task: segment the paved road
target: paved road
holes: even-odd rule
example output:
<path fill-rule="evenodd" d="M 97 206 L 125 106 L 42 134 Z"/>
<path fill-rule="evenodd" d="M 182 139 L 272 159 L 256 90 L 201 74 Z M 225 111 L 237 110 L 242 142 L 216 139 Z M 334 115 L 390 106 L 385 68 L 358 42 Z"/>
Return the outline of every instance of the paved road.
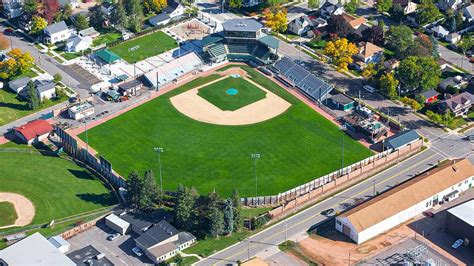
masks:
<path fill-rule="evenodd" d="M 474 64 L 469 62 L 466 56 L 463 55 L 452 51 L 445 47 L 441 45 L 439 45 L 439 49 L 440 57 L 445 60 L 451 64 L 459 67 L 468 71 L 472 74 L 474 74 Z"/>
<path fill-rule="evenodd" d="M 256 255 L 263 257 L 271 256 L 278 244 L 282 243 L 287 239 L 294 238 L 305 233 L 310 228 L 328 218 L 320 214 L 324 210 L 331 208 L 338 210 L 343 210 L 353 203 L 355 198 L 371 197 L 376 192 L 382 192 L 401 182 L 402 182 L 431 167 L 446 158 L 455 158 L 463 156 L 467 157 L 473 154 L 473 145 L 465 140 L 463 135 L 456 135 L 444 134 L 432 139 L 434 148 L 426 150 L 373 177 L 346 190 L 283 221 L 278 223 L 259 233 L 239 243 L 232 247 L 212 255 L 206 259 L 199 262 L 197 265 L 215 265 L 236 264 L 237 260 L 244 261 Z M 473 132 L 469 132 L 466 134 L 472 134 Z M 474 158 L 470 157 L 473 162 Z"/>

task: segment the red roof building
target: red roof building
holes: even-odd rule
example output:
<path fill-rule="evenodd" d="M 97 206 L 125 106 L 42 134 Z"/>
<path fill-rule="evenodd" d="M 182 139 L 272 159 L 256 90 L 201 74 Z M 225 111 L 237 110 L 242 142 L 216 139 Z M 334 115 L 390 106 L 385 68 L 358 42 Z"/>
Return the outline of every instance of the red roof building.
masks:
<path fill-rule="evenodd" d="M 36 142 L 41 141 L 49 136 L 52 130 L 53 132 L 53 127 L 45 120 L 38 119 L 27 123 L 27 124 L 14 128 L 15 133 L 21 140 L 26 142 L 30 145 Z"/>

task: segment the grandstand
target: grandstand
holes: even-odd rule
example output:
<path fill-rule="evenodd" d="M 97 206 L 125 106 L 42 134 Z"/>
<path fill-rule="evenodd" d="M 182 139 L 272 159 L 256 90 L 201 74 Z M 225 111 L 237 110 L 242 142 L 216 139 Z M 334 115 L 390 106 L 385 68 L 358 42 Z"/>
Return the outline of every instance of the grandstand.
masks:
<path fill-rule="evenodd" d="M 263 25 L 253 19 L 232 19 L 223 23 L 223 31 L 218 33 L 213 34 L 206 37 L 201 42 L 203 49 L 207 54 L 211 62 L 221 62 L 226 60 L 237 61 L 251 61 L 259 65 L 267 65 L 279 58 L 277 54 L 279 46 L 279 41 L 273 37 L 265 34 L 261 30 Z"/>
<path fill-rule="evenodd" d="M 174 81 L 185 75 L 194 71 L 198 70 L 203 63 L 200 57 L 194 52 L 190 52 L 174 60 L 168 62 L 156 68 L 149 72 L 144 74 L 144 78 L 146 82 L 150 85 L 155 88 L 159 88 L 159 87 Z"/>
<path fill-rule="evenodd" d="M 329 93 L 333 88 L 332 86 L 297 64 L 293 61 L 286 57 L 282 57 L 279 61 L 275 62 L 271 69 L 277 73 L 279 78 L 283 79 L 287 83 L 299 89 L 303 94 L 309 98 L 314 101 L 320 102 L 327 98 Z"/>

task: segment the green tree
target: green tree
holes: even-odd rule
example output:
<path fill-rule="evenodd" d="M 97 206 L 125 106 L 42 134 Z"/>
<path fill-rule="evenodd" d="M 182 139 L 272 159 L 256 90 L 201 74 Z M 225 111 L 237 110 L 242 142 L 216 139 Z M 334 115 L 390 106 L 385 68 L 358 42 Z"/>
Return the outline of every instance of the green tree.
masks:
<path fill-rule="evenodd" d="M 71 17 L 73 13 L 72 5 L 70 3 L 66 3 L 63 8 L 63 14 L 65 19 L 67 19 Z"/>
<path fill-rule="evenodd" d="M 392 7 L 392 0 L 378 0 L 376 5 L 377 9 L 377 11 L 381 13 L 384 12 L 388 12 Z"/>
<path fill-rule="evenodd" d="M 233 209 L 233 218 L 234 220 L 233 225 L 234 231 L 238 231 L 243 225 L 243 220 L 241 210 L 242 212 L 242 206 L 239 193 L 236 189 L 234 189 L 231 196 Z"/>
<path fill-rule="evenodd" d="M 116 8 L 115 7 L 111 16 L 111 23 L 116 27 L 120 29 L 124 29 L 127 28 L 128 24 L 128 20 L 125 9 L 123 6 L 123 5 L 120 1 Z"/>
<path fill-rule="evenodd" d="M 419 6 L 419 10 L 421 10 L 418 14 L 418 21 L 420 25 L 424 25 L 432 22 L 439 18 L 441 14 L 439 10 L 432 0 L 421 0 L 421 4 Z"/>
<path fill-rule="evenodd" d="M 369 63 L 362 72 L 362 76 L 367 79 L 369 79 L 373 77 L 373 76 L 377 74 L 377 72 L 376 67 L 374 63 Z"/>
<path fill-rule="evenodd" d="M 461 29 L 464 22 L 463 15 L 461 11 L 458 11 L 456 14 L 455 18 L 456 24 L 457 29 Z"/>
<path fill-rule="evenodd" d="M 178 253 L 173 259 L 173 260 L 178 266 L 182 266 L 183 264 L 183 257 Z"/>
<path fill-rule="evenodd" d="M 401 100 L 401 102 L 407 105 L 412 109 L 415 111 L 417 111 L 421 109 L 422 107 L 423 106 L 414 99 L 406 97 L 404 97 Z"/>
<path fill-rule="evenodd" d="M 28 100 L 27 101 L 28 107 L 30 110 L 34 110 L 38 108 L 40 103 L 40 100 L 36 90 L 36 88 L 33 81 L 31 79 L 26 86 L 27 93 L 28 97 L 27 95 Z"/>
<path fill-rule="evenodd" d="M 391 11 L 390 9 L 391 16 L 392 18 L 401 22 L 404 16 L 405 16 L 404 12 L 404 8 L 399 4 L 395 4 L 394 6 L 393 4 Z"/>
<path fill-rule="evenodd" d="M 399 78 L 401 83 L 407 88 L 413 90 L 419 89 L 425 91 L 429 89 L 434 88 L 438 85 L 440 78 L 441 74 L 441 70 L 435 59 L 431 57 L 424 57 L 410 56 L 405 59 L 401 61 L 399 68 L 397 70 L 397 75 Z"/>
<path fill-rule="evenodd" d="M 141 195 L 142 185 L 143 181 L 138 172 L 134 171 L 129 174 L 129 175 L 127 179 L 127 199 L 131 206 L 135 208 L 139 208 L 141 205 L 140 201 Z"/>
<path fill-rule="evenodd" d="M 105 22 L 107 18 L 106 18 L 104 13 L 102 12 L 97 8 L 92 10 L 89 21 L 89 24 L 97 30 L 105 29 L 104 28 Z"/>
<path fill-rule="evenodd" d="M 242 0 L 229 0 L 229 7 L 233 9 L 238 9 L 242 7 Z"/>
<path fill-rule="evenodd" d="M 311 9 L 315 9 L 319 8 L 320 4 L 320 0 L 308 0 L 308 7 Z"/>
<path fill-rule="evenodd" d="M 79 31 L 85 29 L 89 27 L 89 23 L 85 15 L 81 14 L 78 14 L 75 19 L 74 21 L 74 25 L 77 30 Z"/>
<path fill-rule="evenodd" d="M 147 170 L 144 175 L 143 181 L 142 182 L 142 186 L 140 190 L 140 209 L 144 211 L 150 211 L 154 210 L 154 206 L 155 202 L 157 202 L 159 195 L 157 188 L 155 176 L 151 170 Z"/>
<path fill-rule="evenodd" d="M 147 14 L 148 13 L 160 13 L 167 5 L 167 1 L 165 0 L 144 0 L 143 3 L 144 8 Z"/>
<path fill-rule="evenodd" d="M 426 113 L 426 115 L 429 119 L 431 121 L 436 124 L 442 124 L 443 120 L 442 116 L 441 115 L 430 110 L 429 109 Z"/>
<path fill-rule="evenodd" d="M 43 18 L 39 16 L 35 15 L 32 17 L 31 26 L 31 33 L 38 33 L 44 30 L 47 26 L 47 21 Z"/>
<path fill-rule="evenodd" d="M 205 216 L 207 223 L 207 231 L 210 236 L 217 238 L 223 233 L 224 229 L 224 215 L 220 208 L 221 202 L 219 195 L 215 192 L 208 193 Z"/>
<path fill-rule="evenodd" d="M 354 14 L 356 10 L 360 7 L 360 1 L 358 0 L 351 0 L 344 5 L 345 11 L 349 13 Z"/>
<path fill-rule="evenodd" d="M 38 2 L 35 0 L 25 0 L 23 4 L 23 10 L 28 14 L 36 14 L 38 10 Z"/>
<path fill-rule="evenodd" d="M 174 211 L 174 220 L 177 226 L 181 229 L 186 231 L 190 231 L 194 224 L 194 214 L 195 210 L 194 209 L 198 196 L 196 191 L 193 187 L 189 188 L 185 187 L 180 184 L 178 188 Z"/>
<path fill-rule="evenodd" d="M 54 73 L 53 80 L 55 83 L 59 83 L 62 79 L 62 77 L 60 73 L 56 73 L 55 75 Z"/>
<path fill-rule="evenodd" d="M 224 210 L 224 228 L 223 230 L 226 235 L 232 234 L 232 233 L 234 230 L 234 223 L 233 210 L 232 199 L 230 198 L 225 201 Z"/>
<path fill-rule="evenodd" d="M 439 45 L 437 39 L 432 35 L 430 35 L 430 40 L 432 47 L 432 54 L 433 58 L 434 58 L 438 59 L 439 57 Z"/>
<path fill-rule="evenodd" d="M 399 26 L 391 26 L 386 38 L 386 42 L 390 48 L 394 50 L 397 57 L 402 59 L 406 53 L 407 49 L 412 45 L 413 41 L 413 30 L 407 26 L 403 25 Z"/>
<path fill-rule="evenodd" d="M 395 99 L 397 96 L 397 88 L 399 84 L 399 81 L 395 78 L 393 73 L 386 73 L 381 76 L 379 81 L 380 83 L 380 87 L 381 91 L 391 99 Z"/>

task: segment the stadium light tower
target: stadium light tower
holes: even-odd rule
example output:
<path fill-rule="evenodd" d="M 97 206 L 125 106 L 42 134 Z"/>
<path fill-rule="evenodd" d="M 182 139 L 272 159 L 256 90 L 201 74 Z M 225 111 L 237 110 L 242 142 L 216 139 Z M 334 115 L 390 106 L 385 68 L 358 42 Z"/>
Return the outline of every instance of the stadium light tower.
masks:
<path fill-rule="evenodd" d="M 154 151 L 158 153 L 159 169 L 160 183 L 160 187 L 161 197 L 163 193 L 162 179 L 162 175 L 161 158 L 161 153 L 165 150 L 161 147 L 156 147 L 155 146 Z"/>
<path fill-rule="evenodd" d="M 252 155 L 251 153 L 251 157 L 254 161 L 254 169 L 255 183 L 256 195 L 256 199 L 258 196 L 258 187 L 257 170 L 257 159 L 259 159 L 261 155 L 262 154 L 257 153 L 253 153 Z"/>
<path fill-rule="evenodd" d="M 343 173 L 344 163 L 344 134 L 345 126 L 344 124 L 341 128 L 341 140 L 342 144 L 341 151 L 341 174 L 345 174 Z"/>

